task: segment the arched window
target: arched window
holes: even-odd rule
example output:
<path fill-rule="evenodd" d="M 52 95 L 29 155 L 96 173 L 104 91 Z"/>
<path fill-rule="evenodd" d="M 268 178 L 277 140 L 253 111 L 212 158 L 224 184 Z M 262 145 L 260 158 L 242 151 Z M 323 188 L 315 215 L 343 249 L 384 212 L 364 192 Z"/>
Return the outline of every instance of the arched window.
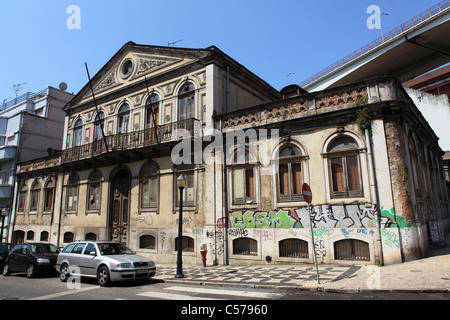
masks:
<path fill-rule="evenodd" d="M 299 201 L 303 200 L 301 189 L 303 184 L 302 161 L 300 150 L 297 147 L 290 145 L 281 148 L 279 152 L 278 188 L 278 201 Z"/>
<path fill-rule="evenodd" d="M 33 241 L 34 239 L 34 231 L 31 230 L 27 232 L 26 239 L 28 241 Z"/>
<path fill-rule="evenodd" d="M 97 239 L 97 235 L 95 233 L 89 232 L 91 233 L 86 233 L 85 236 L 85 240 L 92 241 L 96 241 Z"/>
<path fill-rule="evenodd" d="M 78 119 L 75 124 L 74 126 L 73 141 L 73 147 L 77 147 L 82 145 L 82 137 L 83 123 L 81 119 Z"/>
<path fill-rule="evenodd" d="M 150 235 L 144 235 L 139 238 L 139 248 L 142 249 L 156 249 L 156 239 L 154 236 Z"/>
<path fill-rule="evenodd" d="M 327 153 L 331 183 L 331 192 L 332 198 L 346 198 L 363 196 L 362 187 L 358 145 L 352 138 L 346 137 L 340 137 L 332 141 L 327 150 Z"/>
<path fill-rule="evenodd" d="M 180 90 L 178 95 L 179 109 L 178 120 L 180 121 L 196 117 L 195 116 L 195 90 L 194 86 L 190 83 L 186 83 Z"/>
<path fill-rule="evenodd" d="M 36 211 L 38 210 L 40 191 L 40 183 L 36 180 L 35 180 L 32 185 L 31 190 L 31 198 L 30 211 Z"/>
<path fill-rule="evenodd" d="M 158 195 L 159 188 L 158 169 L 156 165 L 152 163 L 148 163 L 142 168 L 140 176 L 141 196 L 141 208 L 145 209 L 146 208 L 157 208 L 158 204 L 158 200 L 159 194 Z"/>
<path fill-rule="evenodd" d="M 78 200 L 78 192 L 79 180 L 78 176 L 75 174 L 71 176 L 70 176 L 67 184 L 66 191 L 66 210 L 69 211 L 75 211 L 77 210 Z"/>
<path fill-rule="evenodd" d="M 71 232 L 65 232 L 63 236 L 63 242 L 66 243 L 73 242 L 74 238 L 74 234 Z"/>
<path fill-rule="evenodd" d="M 236 150 L 233 156 L 232 175 L 232 186 L 233 204 L 248 204 L 256 202 L 256 161 L 254 157 L 247 148 L 241 148 Z"/>
<path fill-rule="evenodd" d="M 117 134 L 121 134 L 129 132 L 129 119 L 130 109 L 129 105 L 126 103 L 124 104 L 123 104 L 119 110 L 118 115 L 118 123 Z"/>
<path fill-rule="evenodd" d="M 18 201 L 17 206 L 18 206 L 17 210 L 19 211 L 17 212 L 24 212 L 25 210 L 26 203 L 27 199 L 27 195 L 28 191 L 26 183 L 24 181 L 21 186 L 19 190 Z"/>
<path fill-rule="evenodd" d="M 156 94 L 151 94 L 147 101 L 145 105 L 146 109 L 146 118 L 145 129 L 148 129 L 155 126 L 158 126 L 159 111 L 159 107 L 160 101 L 159 96 Z"/>
<path fill-rule="evenodd" d="M 355 260 L 370 261 L 370 251 L 368 243 L 360 240 L 352 239 L 346 239 L 334 242 L 334 251 L 336 260 Z"/>
<path fill-rule="evenodd" d="M 42 231 L 40 235 L 40 241 L 46 242 L 47 240 L 48 242 L 49 236 L 49 232 L 45 231 Z"/>
<path fill-rule="evenodd" d="M 53 205 L 53 201 L 54 191 L 55 185 L 53 179 L 50 178 L 46 183 L 44 187 L 44 211 L 52 211 Z"/>
<path fill-rule="evenodd" d="M 190 237 L 186 236 L 182 236 L 182 251 L 185 252 L 194 252 L 194 239 Z M 176 237 L 175 240 L 175 251 L 178 251 L 178 237 Z"/>
<path fill-rule="evenodd" d="M 94 142 L 99 140 L 103 139 L 102 127 L 104 129 L 105 116 L 103 112 L 99 112 L 95 117 L 94 126 L 94 131 L 93 140 Z"/>
<path fill-rule="evenodd" d="M 96 170 L 91 173 L 89 177 L 88 190 L 88 210 L 98 210 L 100 209 L 101 191 L 101 179 L 102 177 L 100 172 Z"/>

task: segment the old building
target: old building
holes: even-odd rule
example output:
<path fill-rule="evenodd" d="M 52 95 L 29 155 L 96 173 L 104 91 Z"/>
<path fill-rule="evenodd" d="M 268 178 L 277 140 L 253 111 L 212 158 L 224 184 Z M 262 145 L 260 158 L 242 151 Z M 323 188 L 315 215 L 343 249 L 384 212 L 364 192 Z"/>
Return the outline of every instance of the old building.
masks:
<path fill-rule="evenodd" d="M 14 210 L 14 241 L 31 231 L 35 235 L 49 235 L 48 240 L 61 246 L 73 240 L 88 239 L 111 239 L 125 242 L 133 249 L 162 263 L 173 263 L 176 259 L 180 199 L 175 180 L 183 173 L 187 180 L 183 195 L 183 260 L 189 263 L 201 263 L 200 244 L 206 245 L 208 263 L 250 263 L 313 262 L 314 251 L 320 263 L 395 263 L 424 256 L 430 243 L 442 241 L 445 222 L 449 220 L 449 202 L 443 177 L 441 151 L 436 136 L 399 83 L 391 78 L 372 79 L 310 94 L 297 86 L 287 86 L 280 93 L 215 47 L 203 49 L 186 49 L 137 45 L 131 42 L 120 49 L 93 78 L 64 108 L 66 114 L 63 150 L 61 154 L 20 163 Z M 309 183 L 313 194 L 311 222 L 301 190 L 303 183 Z M 30 211 L 30 199 L 39 199 L 34 213 Z M 315 243 L 311 239 L 311 223 L 314 231 Z"/>

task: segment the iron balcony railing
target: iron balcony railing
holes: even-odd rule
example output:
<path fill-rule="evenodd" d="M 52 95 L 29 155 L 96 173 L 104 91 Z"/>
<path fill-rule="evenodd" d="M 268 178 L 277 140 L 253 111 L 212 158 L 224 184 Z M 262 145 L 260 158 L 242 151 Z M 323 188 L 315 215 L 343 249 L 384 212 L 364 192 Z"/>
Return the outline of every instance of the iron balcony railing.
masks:
<path fill-rule="evenodd" d="M 185 138 L 187 134 L 191 137 L 201 137 L 202 125 L 201 121 L 192 118 L 156 127 L 156 134 L 154 128 L 149 128 L 144 130 L 107 136 L 103 139 L 98 140 L 91 143 L 63 150 L 61 162 L 63 163 L 71 162 L 91 158 L 108 152 L 128 150 L 156 145 L 160 143 L 179 140 L 181 137 Z M 185 130 L 183 133 L 179 130 Z M 106 141 L 107 149 L 105 145 Z"/>
<path fill-rule="evenodd" d="M 430 19 L 441 12 L 450 8 L 450 0 L 443 0 L 409 20 L 395 28 L 385 33 L 371 42 L 360 48 L 334 63 L 318 72 L 300 83 L 299 84 L 300 87 L 306 87 L 310 84 L 339 68 L 343 66 L 378 47 L 384 43 L 401 35 L 421 23 Z"/>

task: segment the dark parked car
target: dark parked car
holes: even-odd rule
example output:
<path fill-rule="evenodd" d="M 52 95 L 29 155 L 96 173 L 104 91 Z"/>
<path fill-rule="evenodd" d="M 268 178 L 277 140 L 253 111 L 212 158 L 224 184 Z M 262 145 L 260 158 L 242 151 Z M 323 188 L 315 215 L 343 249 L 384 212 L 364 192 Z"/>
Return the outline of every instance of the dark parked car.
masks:
<path fill-rule="evenodd" d="M 23 243 L 15 246 L 10 252 L 3 266 L 3 275 L 7 276 L 12 273 L 18 272 L 21 273 L 26 273 L 27 278 L 31 278 L 38 273 L 50 273 L 56 271 L 55 266 L 59 252 L 60 252 L 58 248 L 52 244 L 44 243 Z"/>
<path fill-rule="evenodd" d="M 0 243 L 0 268 L 3 268 L 4 262 L 6 259 L 12 247 L 12 244 L 8 243 Z"/>

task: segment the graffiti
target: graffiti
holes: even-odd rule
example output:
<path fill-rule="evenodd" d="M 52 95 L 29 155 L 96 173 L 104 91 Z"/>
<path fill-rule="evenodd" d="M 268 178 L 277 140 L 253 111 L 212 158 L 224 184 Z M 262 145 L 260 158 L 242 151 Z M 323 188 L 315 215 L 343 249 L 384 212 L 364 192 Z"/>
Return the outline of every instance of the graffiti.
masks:
<path fill-rule="evenodd" d="M 382 219 L 381 218 L 382 227 L 387 228 L 391 228 L 398 227 L 402 229 L 406 228 L 410 228 L 411 226 L 409 219 L 399 216 L 396 217 L 394 210 L 394 207 L 389 210 L 385 209 L 381 206 L 380 212 Z"/>
<path fill-rule="evenodd" d="M 400 243 L 399 238 L 395 231 L 384 228 L 382 230 L 382 234 L 384 238 L 384 243 L 385 243 L 390 247 L 400 248 Z"/>
<path fill-rule="evenodd" d="M 192 218 L 190 217 L 186 217 L 182 219 L 182 224 L 185 225 L 190 225 L 192 222 Z M 176 223 L 178 226 L 179 220 L 179 218 L 176 219 Z"/>
<path fill-rule="evenodd" d="M 193 230 L 192 228 L 192 234 L 201 235 L 203 235 L 203 229 L 198 228 L 194 228 Z"/>
<path fill-rule="evenodd" d="M 131 221 L 137 223 L 144 223 L 148 225 L 152 225 L 153 224 L 153 220 L 152 216 L 148 215 L 144 216 L 145 215 L 138 215 L 140 216 L 135 216 L 131 217 Z"/>
<path fill-rule="evenodd" d="M 324 228 L 320 228 L 318 229 L 314 229 L 314 236 L 316 237 L 323 238 L 325 236 L 329 236 L 333 234 L 334 233 L 334 229 Z M 310 232 L 311 234 L 311 231 Z"/>
<path fill-rule="evenodd" d="M 230 229 L 229 228 L 228 233 L 230 236 L 239 237 L 247 237 L 248 235 L 248 230 L 244 229 Z"/>
<path fill-rule="evenodd" d="M 231 228 L 243 229 L 242 228 L 293 228 L 293 221 L 291 215 L 291 211 L 287 210 L 270 211 L 268 212 L 263 211 L 243 210 L 239 210 L 230 213 L 229 216 Z"/>
<path fill-rule="evenodd" d="M 375 227 L 375 215 L 376 207 L 369 203 L 364 203 L 356 202 L 349 204 L 344 203 L 334 204 L 326 204 L 311 206 L 311 221 L 314 228 L 368 228 Z M 250 209 L 237 210 L 229 213 L 229 225 L 233 228 L 305 228 L 310 226 L 310 219 L 307 208 L 303 207 L 298 209 L 290 210 L 255 211 Z M 225 227 L 227 220 L 223 218 L 218 220 L 218 225 Z"/>
<path fill-rule="evenodd" d="M 223 231 L 221 230 L 206 230 L 206 235 L 208 248 L 208 253 L 209 253 L 211 257 L 215 257 L 216 253 L 218 255 L 222 255 L 224 251 L 224 238 Z"/>
<path fill-rule="evenodd" d="M 315 249 L 317 261 L 319 263 L 324 263 L 325 258 L 327 253 L 326 250 L 325 241 L 321 239 L 315 239 Z"/>
<path fill-rule="evenodd" d="M 160 233 L 160 240 L 161 244 L 162 252 L 170 252 L 172 251 L 172 247 L 171 243 L 172 235 L 170 232 L 166 232 L 162 231 Z"/>
<path fill-rule="evenodd" d="M 272 236 L 270 232 L 266 230 L 256 229 L 253 230 L 253 235 L 257 237 L 259 237 L 264 240 L 271 240 L 272 238 Z"/>

